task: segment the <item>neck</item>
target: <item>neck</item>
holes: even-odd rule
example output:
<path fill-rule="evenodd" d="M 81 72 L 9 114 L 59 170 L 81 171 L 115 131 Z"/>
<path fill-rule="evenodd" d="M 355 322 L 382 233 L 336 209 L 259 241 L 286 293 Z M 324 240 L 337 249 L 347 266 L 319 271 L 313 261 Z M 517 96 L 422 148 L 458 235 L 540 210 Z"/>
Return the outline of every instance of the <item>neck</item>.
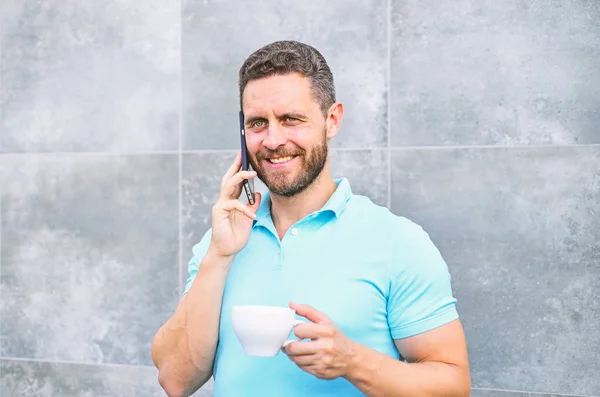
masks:
<path fill-rule="evenodd" d="M 329 167 L 329 162 L 327 162 L 320 175 L 302 192 L 292 197 L 285 197 L 271 194 L 271 215 L 276 229 L 281 239 L 289 227 L 307 215 L 318 210 L 323 207 L 335 191 L 337 187 L 331 175 Z"/>

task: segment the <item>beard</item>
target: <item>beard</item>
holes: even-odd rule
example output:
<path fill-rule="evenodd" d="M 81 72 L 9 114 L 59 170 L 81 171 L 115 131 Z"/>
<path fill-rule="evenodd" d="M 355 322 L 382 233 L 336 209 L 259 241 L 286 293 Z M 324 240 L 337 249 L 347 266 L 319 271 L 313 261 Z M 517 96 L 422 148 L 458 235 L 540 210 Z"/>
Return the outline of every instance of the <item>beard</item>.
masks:
<path fill-rule="evenodd" d="M 275 150 L 263 149 L 256 154 L 256 159 L 250 157 L 250 162 L 258 177 L 268 188 L 272 194 L 287 197 L 291 197 L 304 191 L 319 177 L 326 163 L 328 154 L 328 147 L 326 137 L 326 131 L 324 131 L 322 141 L 311 149 L 308 153 L 302 149 L 292 150 L 283 148 Z M 301 162 L 299 173 L 293 177 L 288 177 L 288 171 L 271 171 L 269 177 L 262 166 L 262 160 L 273 156 L 277 156 L 281 157 L 292 156 L 298 157 Z"/>

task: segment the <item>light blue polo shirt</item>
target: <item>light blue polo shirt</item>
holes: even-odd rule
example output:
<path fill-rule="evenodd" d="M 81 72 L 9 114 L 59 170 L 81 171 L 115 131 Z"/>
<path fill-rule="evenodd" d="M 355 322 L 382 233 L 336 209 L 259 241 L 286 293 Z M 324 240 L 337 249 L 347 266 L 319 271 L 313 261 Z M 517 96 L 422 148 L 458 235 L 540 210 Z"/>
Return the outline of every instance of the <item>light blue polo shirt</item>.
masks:
<path fill-rule="evenodd" d="M 447 265 L 427 234 L 420 226 L 377 205 L 364 196 L 353 194 L 348 180 L 343 178 L 335 181 L 338 188 L 323 207 L 292 225 L 280 242 L 270 215 L 270 200 L 268 192 L 264 195 L 253 226 L 248 244 L 235 258 L 226 282 L 221 313 L 219 340 L 213 372 L 215 397 L 328 396 L 360 396 L 364 395 L 346 379 L 322 380 L 301 370 L 282 352 L 274 357 L 251 357 L 245 355 L 231 325 L 231 308 L 235 305 L 274 305 L 287 307 L 290 301 L 311 305 L 331 318 L 349 338 L 393 358 L 401 359 L 393 340 L 409 337 L 443 325 L 458 318 Z M 189 275 L 184 293 L 189 290 L 210 241 L 210 229 L 193 249 L 193 257 L 189 263 Z"/>

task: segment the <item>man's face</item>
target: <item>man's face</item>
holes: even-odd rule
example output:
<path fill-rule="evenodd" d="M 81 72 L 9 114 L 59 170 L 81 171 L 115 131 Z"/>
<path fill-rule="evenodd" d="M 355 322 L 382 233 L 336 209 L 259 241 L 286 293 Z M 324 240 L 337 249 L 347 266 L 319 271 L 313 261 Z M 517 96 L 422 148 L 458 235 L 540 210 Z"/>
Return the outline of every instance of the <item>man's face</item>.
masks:
<path fill-rule="evenodd" d="M 245 115 L 246 139 L 251 164 L 258 176 L 273 194 L 289 197 L 298 194 L 308 187 L 320 174 L 326 163 L 328 150 L 325 118 L 311 91 L 309 79 L 297 74 L 271 76 L 257 80 L 250 81 L 245 88 L 243 98 L 243 107 Z"/>

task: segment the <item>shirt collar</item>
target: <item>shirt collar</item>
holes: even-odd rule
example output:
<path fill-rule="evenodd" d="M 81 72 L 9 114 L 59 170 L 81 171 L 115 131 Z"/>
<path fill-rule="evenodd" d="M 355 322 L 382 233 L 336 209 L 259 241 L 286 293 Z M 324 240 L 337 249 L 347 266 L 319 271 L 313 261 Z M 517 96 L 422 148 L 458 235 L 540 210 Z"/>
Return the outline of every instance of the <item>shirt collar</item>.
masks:
<path fill-rule="evenodd" d="M 322 208 L 315 212 L 315 214 L 326 212 L 333 212 L 337 219 L 346 208 L 347 203 L 353 194 L 351 187 L 347 178 L 334 179 L 337 188 Z M 267 190 L 262 196 L 261 204 L 259 206 L 256 213 L 256 218 L 253 223 L 253 227 L 258 225 L 267 226 L 272 223 L 270 211 L 271 203 L 270 194 Z"/>
<path fill-rule="evenodd" d="M 347 203 L 352 196 L 352 192 L 351 187 L 347 178 L 339 178 L 334 181 L 337 187 L 335 191 L 330 198 L 321 209 L 316 212 L 333 211 L 337 217 L 339 217 L 346 207 Z"/>

